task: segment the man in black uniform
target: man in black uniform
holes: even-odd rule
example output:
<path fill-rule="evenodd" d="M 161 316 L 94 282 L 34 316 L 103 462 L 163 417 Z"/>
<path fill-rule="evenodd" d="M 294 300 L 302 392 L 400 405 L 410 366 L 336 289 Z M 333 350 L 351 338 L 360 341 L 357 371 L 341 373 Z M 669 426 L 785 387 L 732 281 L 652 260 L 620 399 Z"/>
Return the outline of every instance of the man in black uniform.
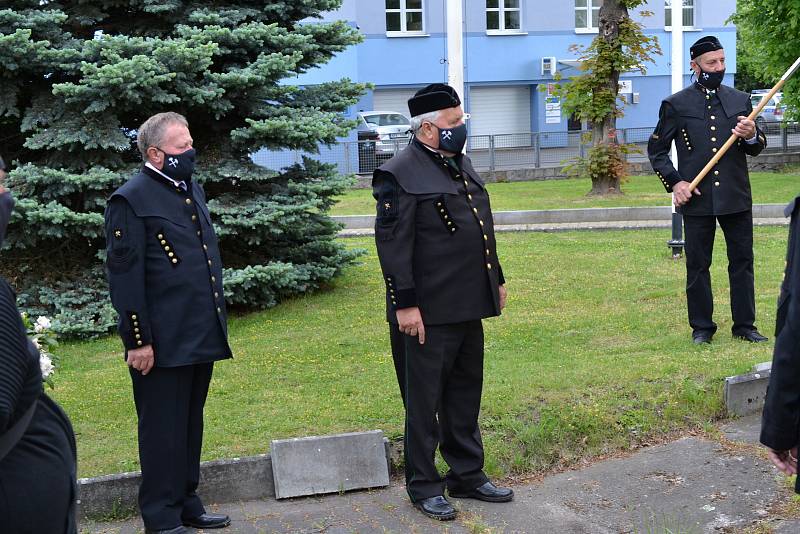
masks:
<path fill-rule="evenodd" d="M 800 197 L 796 197 L 786 208 L 785 214 L 791 218 L 785 270 L 780 292 L 776 317 L 775 344 L 769 386 L 767 390 L 763 412 L 760 442 L 769 448 L 769 458 L 782 471 L 788 475 L 797 474 L 797 458 L 800 441 L 800 247 L 797 242 L 800 237 Z M 800 494 L 800 479 L 795 483 L 795 490 Z"/>
<path fill-rule="evenodd" d="M 752 342 L 768 341 L 755 328 L 752 211 L 752 202 L 746 155 L 756 156 L 766 147 L 766 138 L 747 117 L 752 110 L 749 95 L 721 84 L 725 71 L 724 50 L 716 37 L 708 36 L 698 40 L 690 47 L 691 67 L 698 79 L 695 83 L 665 99 L 660 108 L 658 124 L 648 143 L 648 155 L 654 169 L 668 192 L 673 192 L 675 203 L 684 218 L 687 279 L 686 288 L 689 321 L 695 343 L 709 343 L 717 328 L 713 320 L 713 301 L 709 269 L 711 263 L 717 220 L 724 233 L 728 254 L 733 336 Z M 693 192 L 689 191 L 690 182 L 725 143 L 733 131 L 739 138 Z M 677 147 L 679 170 L 675 169 L 669 157 L 673 139 Z"/>
<path fill-rule="evenodd" d="M 199 528 L 222 528 L 231 522 L 226 515 L 206 513 L 197 493 L 203 426 L 203 410 L 215 361 L 232 357 L 228 342 L 220 253 L 202 188 L 192 180 L 195 155 L 186 118 L 176 113 L 160 113 L 148 119 L 139 129 L 137 143 L 145 163 L 141 171 L 111 195 L 106 210 L 107 267 L 112 302 L 119 315 L 119 328 L 131 377 L 139 424 L 138 433 L 142 480 L 139 493 L 139 505 L 147 532 L 184 533 L 184 525 Z"/>
<path fill-rule="evenodd" d="M 386 287 L 386 303 L 395 368 L 406 410 L 404 449 L 407 492 L 415 506 L 428 516 L 442 520 L 454 519 L 456 511 L 444 496 L 445 485 L 451 497 L 470 498 L 502 503 L 513 498 L 512 490 L 495 487 L 483 472 L 483 448 L 478 425 L 483 375 L 483 318 L 499 315 L 507 299 L 503 276 L 497 256 L 489 198 L 485 186 L 462 151 L 467 135 L 459 95 L 445 84 L 433 84 L 417 92 L 408 102 L 415 137 L 411 144 L 374 172 L 373 194 L 377 201 L 376 245 Z M 434 460 L 437 445 L 450 468 L 444 480 L 437 471 Z"/>

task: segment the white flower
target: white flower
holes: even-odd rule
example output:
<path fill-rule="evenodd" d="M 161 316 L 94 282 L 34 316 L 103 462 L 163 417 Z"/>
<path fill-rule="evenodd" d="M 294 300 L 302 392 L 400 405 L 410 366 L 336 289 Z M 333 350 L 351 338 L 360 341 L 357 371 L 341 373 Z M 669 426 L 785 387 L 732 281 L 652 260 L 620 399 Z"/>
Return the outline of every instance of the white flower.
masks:
<path fill-rule="evenodd" d="M 51 328 L 51 321 L 47 317 L 43 316 L 39 316 L 36 321 L 35 326 L 34 324 L 34 329 L 36 333 L 40 333 L 46 330 Z"/>
<path fill-rule="evenodd" d="M 32 337 L 31 340 L 35 347 L 40 350 L 42 349 L 41 345 L 38 339 L 34 337 Z"/>
<path fill-rule="evenodd" d="M 54 366 L 50 357 L 46 352 L 41 352 L 40 357 L 40 366 L 42 377 L 45 379 L 49 377 L 54 371 Z"/>

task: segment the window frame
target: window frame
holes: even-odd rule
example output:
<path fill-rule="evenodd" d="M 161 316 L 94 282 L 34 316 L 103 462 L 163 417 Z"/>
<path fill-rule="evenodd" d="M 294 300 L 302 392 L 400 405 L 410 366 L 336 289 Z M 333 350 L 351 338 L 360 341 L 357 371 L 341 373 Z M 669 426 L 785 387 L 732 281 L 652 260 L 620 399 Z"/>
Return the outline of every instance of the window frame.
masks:
<path fill-rule="evenodd" d="M 498 0 L 498 7 L 492 8 L 486 6 L 484 10 L 486 26 L 486 31 L 487 35 L 515 35 L 528 33 L 522 29 L 523 21 L 523 6 L 524 0 L 519 0 L 517 8 L 509 8 L 505 7 L 505 0 Z M 519 28 L 513 28 L 509 29 L 505 28 L 505 12 L 518 12 L 519 16 Z M 488 12 L 494 12 L 498 13 L 498 18 L 499 28 L 488 28 Z"/>
<path fill-rule="evenodd" d="M 691 14 L 692 25 L 683 25 L 683 31 L 690 31 L 699 29 L 696 24 L 696 0 L 689 0 L 692 2 L 691 6 L 682 6 L 682 10 L 681 14 L 683 18 L 686 11 L 690 9 L 692 16 Z M 672 31 L 672 23 L 673 9 L 671 4 L 676 0 L 665 0 L 664 13 L 665 18 L 664 23 L 664 27 L 665 31 Z M 670 10 L 670 24 L 667 24 L 667 10 Z M 670 2 L 670 7 L 666 7 L 666 2 Z M 684 0 L 678 0 L 682 5 Z"/>
<path fill-rule="evenodd" d="M 384 15 L 391 13 L 400 13 L 400 30 L 390 30 L 386 23 L 386 33 L 387 37 L 408 37 L 427 36 L 426 29 L 426 19 L 425 15 L 426 7 L 426 0 L 420 0 L 420 9 L 413 8 L 411 9 L 407 8 L 407 0 L 398 0 L 400 4 L 399 9 L 390 8 L 386 7 L 386 3 L 384 0 Z M 407 13 L 419 12 L 421 16 L 422 29 L 409 31 L 407 28 Z"/>
<path fill-rule="evenodd" d="M 580 10 L 586 13 L 586 26 L 578 26 L 576 20 L 574 20 L 575 26 L 575 33 L 579 34 L 584 33 L 599 33 L 599 11 L 602 6 L 602 0 L 600 0 L 600 5 L 596 7 L 593 4 L 593 0 L 586 0 L 586 7 L 579 7 L 576 0 L 574 3 L 574 12 L 575 16 Z M 597 10 L 598 16 L 598 22 L 597 26 L 592 26 L 593 20 L 593 11 Z"/>

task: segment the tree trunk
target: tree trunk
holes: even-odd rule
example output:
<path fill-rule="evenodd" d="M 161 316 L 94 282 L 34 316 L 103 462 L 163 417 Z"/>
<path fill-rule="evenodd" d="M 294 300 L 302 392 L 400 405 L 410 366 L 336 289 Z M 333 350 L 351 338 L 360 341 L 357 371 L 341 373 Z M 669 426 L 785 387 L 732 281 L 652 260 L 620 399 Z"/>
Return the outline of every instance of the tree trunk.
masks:
<path fill-rule="evenodd" d="M 621 46 L 619 42 L 619 29 L 620 21 L 628 17 L 627 7 L 621 4 L 619 0 L 604 0 L 599 12 L 599 35 L 609 46 L 613 47 L 612 52 L 619 53 Z M 602 145 L 616 145 L 616 115 L 612 110 L 600 121 L 591 122 L 592 132 L 592 148 Z M 610 170 L 601 176 L 592 176 L 592 189 L 589 195 L 621 194 L 620 179 L 618 175 Z M 597 87 L 598 91 L 609 90 L 616 100 L 619 89 L 618 85 L 620 74 L 619 70 L 612 70 L 606 83 Z"/>

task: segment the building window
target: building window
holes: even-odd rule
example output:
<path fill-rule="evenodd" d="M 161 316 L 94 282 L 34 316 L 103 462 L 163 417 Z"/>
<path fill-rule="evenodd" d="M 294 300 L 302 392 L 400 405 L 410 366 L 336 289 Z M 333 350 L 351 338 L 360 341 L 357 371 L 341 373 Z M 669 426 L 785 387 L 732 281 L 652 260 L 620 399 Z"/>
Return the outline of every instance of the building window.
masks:
<path fill-rule="evenodd" d="M 599 10 L 603 0 L 575 0 L 575 27 L 576 31 L 597 31 L 599 24 Z"/>
<path fill-rule="evenodd" d="M 423 0 L 385 0 L 386 12 L 386 29 L 388 34 L 407 34 L 418 35 L 424 33 L 423 14 Z"/>
<path fill-rule="evenodd" d="M 494 32 L 519 32 L 521 29 L 521 13 L 520 0 L 486 0 L 486 23 L 487 31 Z"/>
<path fill-rule="evenodd" d="M 682 22 L 684 27 L 693 28 L 694 26 L 694 0 L 665 0 L 665 27 L 672 27 L 672 9 L 671 7 L 674 2 L 682 1 L 683 7 L 683 17 Z"/>

